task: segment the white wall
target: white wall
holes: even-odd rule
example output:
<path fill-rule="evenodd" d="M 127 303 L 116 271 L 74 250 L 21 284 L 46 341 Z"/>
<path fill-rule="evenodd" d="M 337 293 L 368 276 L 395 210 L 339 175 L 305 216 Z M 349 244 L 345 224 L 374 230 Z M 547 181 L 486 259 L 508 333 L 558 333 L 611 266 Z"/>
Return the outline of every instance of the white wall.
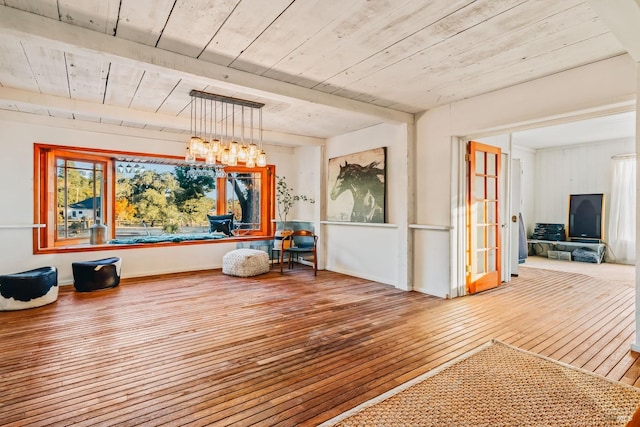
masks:
<path fill-rule="evenodd" d="M 304 195 L 314 200 L 314 204 L 304 201 L 300 201 L 294 204 L 290 213 L 291 219 L 313 222 L 319 220 L 320 216 L 321 196 L 322 192 L 321 181 L 322 183 L 321 168 L 318 166 L 323 164 L 323 147 L 317 146 L 311 146 L 309 147 L 302 147 L 294 149 L 294 155 L 290 167 L 292 169 L 290 185 L 293 189 L 293 194 Z"/>
<path fill-rule="evenodd" d="M 328 269 L 391 284 L 402 289 L 409 289 L 417 277 L 434 282 L 434 288 L 446 290 L 436 295 L 455 295 L 457 286 L 465 279 L 452 272 L 459 271 L 456 245 L 463 230 L 457 229 L 455 205 L 458 201 L 457 180 L 459 176 L 455 137 L 507 133 L 511 130 L 572 116 L 580 116 L 634 101 L 637 81 L 634 62 L 624 55 L 506 89 L 439 107 L 416 116 L 415 147 L 407 147 L 407 141 L 413 141 L 412 128 L 405 125 L 380 125 L 327 140 L 326 151 L 311 154 L 286 148 L 269 150 L 269 163 L 276 164 L 278 172 L 293 173 L 299 190 L 304 180 L 320 177 L 315 189 L 325 198 L 326 160 L 336 156 L 384 146 L 388 146 L 387 204 L 389 225 L 373 226 L 322 224 L 320 232 Z M 133 132 L 136 136 L 118 135 L 123 131 L 102 124 L 88 130 L 86 124 L 77 124 L 74 129 L 30 123 L 22 124 L 14 121 L 15 113 L 0 111 L 0 151 L 4 161 L 0 173 L 2 189 L 0 225 L 31 223 L 33 216 L 33 142 L 182 155 L 185 142 L 150 131 Z M 233 243 L 68 254 L 32 255 L 31 229 L 0 229 L 0 272 L 14 272 L 47 265 L 58 266 L 62 283 L 71 281 L 70 262 L 117 254 L 123 256 L 123 277 L 220 267 L 222 254 L 233 247 Z M 296 170 L 297 158 L 324 159 L 314 165 L 302 165 L 312 168 L 309 176 Z M 439 228 L 434 230 L 408 229 L 409 221 Z M 412 173 L 408 152 L 415 152 L 416 172 Z M 307 217 L 306 208 L 297 207 L 296 216 Z M 441 233 L 449 234 L 448 228 L 452 228 L 448 247 L 443 247 L 446 240 Z M 419 239 L 412 238 L 419 233 L 423 234 Z"/>
<path fill-rule="evenodd" d="M 537 150 L 535 162 L 535 207 L 533 222 L 548 223 L 559 223 L 567 225 L 568 221 L 568 205 L 569 195 L 576 194 L 605 193 L 605 235 L 608 228 L 609 209 L 606 203 L 611 194 L 612 162 L 611 157 L 615 155 L 635 153 L 635 138 L 622 139 L 567 146 L 558 148 Z"/>
<path fill-rule="evenodd" d="M 456 184 L 459 175 L 457 153 L 454 137 L 480 137 L 484 135 L 508 133 L 512 130 L 544 124 L 570 117 L 584 117 L 632 104 L 636 98 L 636 78 L 635 63 L 626 55 L 620 56 L 512 87 L 439 107 L 417 116 L 416 131 L 416 164 L 421 166 L 416 170 L 416 218 L 418 223 L 453 227 L 451 243 L 457 244 L 465 230 L 458 228 L 457 211 L 451 207 L 460 202 Z M 464 275 L 455 273 L 462 271 L 460 254 L 462 249 L 454 247 L 449 260 L 450 281 L 447 294 L 456 295 L 458 286 L 464 285 Z M 416 265 L 437 249 L 425 246 L 412 253 Z"/>
<path fill-rule="evenodd" d="M 326 163 L 331 158 L 381 147 L 387 147 L 387 173 L 386 177 L 387 189 L 387 224 L 381 225 L 374 224 L 322 223 L 323 250 L 327 269 L 392 285 L 402 289 L 407 289 L 408 285 L 402 259 L 407 260 L 403 249 L 406 245 L 407 211 L 407 191 L 405 183 L 407 176 L 407 126 L 383 124 L 329 139 L 326 146 Z"/>
<path fill-rule="evenodd" d="M 94 131 L 62 128 L 59 123 L 69 126 L 69 120 L 61 123 L 61 119 L 43 121 L 49 125 L 16 122 L 17 113 L 0 111 L 0 153 L 3 160 L 0 175 L 2 205 L 0 209 L 0 275 L 46 266 L 56 266 L 59 270 L 59 284 L 72 284 L 71 262 L 89 260 L 118 255 L 123 258 L 122 277 L 131 277 L 215 268 L 221 268 L 223 254 L 236 247 L 235 242 L 225 243 L 130 249 L 53 254 L 33 254 L 31 228 L 3 228 L 8 225 L 25 226 L 34 222 L 33 143 L 100 148 L 145 153 L 157 153 L 179 155 L 184 153 L 186 136 L 182 139 L 152 132 L 145 133 L 158 138 L 118 135 L 122 128 L 105 125 L 93 125 Z M 277 171 L 295 174 L 294 149 L 285 147 L 266 147 L 271 165 L 275 163 Z"/>

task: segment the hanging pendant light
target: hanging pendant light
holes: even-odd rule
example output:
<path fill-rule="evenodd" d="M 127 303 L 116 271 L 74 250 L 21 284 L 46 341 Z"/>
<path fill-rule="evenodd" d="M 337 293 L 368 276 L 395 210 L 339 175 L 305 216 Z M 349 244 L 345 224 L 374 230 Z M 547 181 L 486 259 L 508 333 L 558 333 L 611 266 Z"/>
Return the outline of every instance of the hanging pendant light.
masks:
<path fill-rule="evenodd" d="M 201 162 L 209 166 L 218 164 L 227 165 L 236 165 L 243 162 L 247 167 L 266 166 L 266 154 L 262 144 L 262 119 L 261 110 L 264 104 L 193 90 L 190 93 L 190 131 L 191 135 L 185 153 L 185 162 L 191 164 Z M 258 145 L 254 139 L 254 110 L 258 110 L 260 117 L 258 132 L 261 138 Z M 240 133 L 240 143 L 236 139 L 235 106 L 241 106 L 241 116 L 239 125 Z M 245 107 L 250 108 L 250 121 L 245 121 Z M 229 133 L 229 120 L 231 120 L 231 133 Z M 250 137 L 246 138 L 248 129 Z M 229 106 L 233 109 L 229 114 Z"/>
<path fill-rule="evenodd" d="M 260 167 L 266 167 L 267 163 L 267 157 L 265 152 L 263 148 L 262 122 L 262 110 L 260 110 L 259 113 L 259 148 L 260 150 L 257 157 L 256 162 L 257 166 Z"/>

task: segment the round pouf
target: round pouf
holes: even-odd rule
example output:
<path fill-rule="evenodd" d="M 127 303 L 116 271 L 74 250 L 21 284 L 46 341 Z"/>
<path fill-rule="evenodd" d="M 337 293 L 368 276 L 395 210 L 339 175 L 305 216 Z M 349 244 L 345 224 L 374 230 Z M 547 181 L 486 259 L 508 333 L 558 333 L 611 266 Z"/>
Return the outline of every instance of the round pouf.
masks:
<path fill-rule="evenodd" d="M 222 272 L 225 274 L 242 277 L 248 277 L 266 273 L 270 270 L 268 254 L 264 251 L 252 249 L 237 249 L 227 253 L 223 257 L 223 265 Z"/>
<path fill-rule="evenodd" d="M 58 277 L 57 268 L 53 267 L 45 267 L 18 273 L 5 275 L 0 275 L 0 311 L 19 310 L 42 306 L 56 301 L 58 296 Z"/>
<path fill-rule="evenodd" d="M 113 257 L 98 260 L 79 262 L 73 262 L 72 265 L 75 289 L 80 292 L 87 292 L 102 289 L 117 287 L 120 282 L 121 258 L 117 257 Z"/>

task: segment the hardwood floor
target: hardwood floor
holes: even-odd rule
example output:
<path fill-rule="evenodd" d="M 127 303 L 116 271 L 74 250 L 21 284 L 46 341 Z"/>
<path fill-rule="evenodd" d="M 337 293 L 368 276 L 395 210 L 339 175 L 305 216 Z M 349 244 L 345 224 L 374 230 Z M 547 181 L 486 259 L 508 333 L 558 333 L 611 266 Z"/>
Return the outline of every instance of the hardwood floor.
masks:
<path fill-rule="evenodd" d="M 585 276 L 521 267 L 519 278 L 496 289 L 468 297 L 444 300 L 322 270 L 315 278 L 309 268 L 299 267 L 282 275 L 277 271 L 247 279 L 228 277 L 217 270 L 124 281 L 117 289 L 78 294 L 71 286 L 62 287 L 57 303 L 30 310 L 0 313 L 0 424 L 10 426 L 199 425 L 316 425 L 494 338 L 629 384 L 639 385 L 640 367 L 639 354 L 628 351 L 634 335 L 634 288 Z"/>

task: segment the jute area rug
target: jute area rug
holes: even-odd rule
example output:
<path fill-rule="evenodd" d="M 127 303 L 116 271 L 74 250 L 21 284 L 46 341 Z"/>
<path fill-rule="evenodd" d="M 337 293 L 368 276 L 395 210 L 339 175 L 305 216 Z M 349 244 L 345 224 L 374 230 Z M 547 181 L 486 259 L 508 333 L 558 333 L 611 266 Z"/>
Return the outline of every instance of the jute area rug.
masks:
<path fill-rule="evenodd" d="M 630 420 L 640 402 L 640 390 L 508 345 L 494 340 L 452 361 L 323 424 L 323 426 L 512 426 L 625 426 Z"/>

